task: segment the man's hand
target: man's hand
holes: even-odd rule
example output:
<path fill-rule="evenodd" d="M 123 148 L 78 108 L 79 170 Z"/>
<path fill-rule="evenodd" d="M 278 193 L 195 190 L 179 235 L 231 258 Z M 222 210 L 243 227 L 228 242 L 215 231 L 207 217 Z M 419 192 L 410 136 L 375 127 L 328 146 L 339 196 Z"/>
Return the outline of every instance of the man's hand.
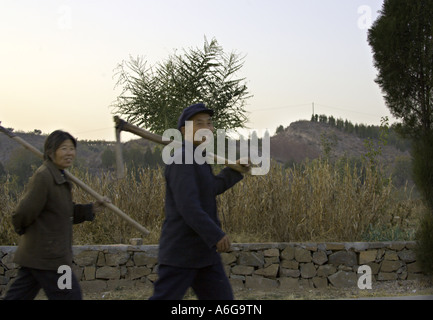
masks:
<path fill-rule="evenodd" d="M 241 167 L 241 170 L 238 170 L 239 172 L 244 174 L 250 172 L 251 168 L 251 162 L 249 158 L 248 159 L 242 158 L 243 159 L 238 159 L 235 163 Z M 247 162 L 249 163 L 245 163 L 245 162 L 249 161 Z M 241 163 L 242 161 L 243 163 Z"/>
<path fill-rule="evenodd" d="M 225 235 L 221 240 L 220 239 L 216 245 L 218 253 L 219 252 L 226 252 L 230 250 L 231 244 L 231 243 L 227 235 Z"/>

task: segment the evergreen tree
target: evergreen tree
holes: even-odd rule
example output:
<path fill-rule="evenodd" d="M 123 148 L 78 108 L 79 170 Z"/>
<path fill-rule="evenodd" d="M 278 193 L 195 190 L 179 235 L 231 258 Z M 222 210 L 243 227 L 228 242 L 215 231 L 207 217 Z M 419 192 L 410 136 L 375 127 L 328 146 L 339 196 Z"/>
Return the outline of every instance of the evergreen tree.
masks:
<path fill-rule="evenodd" d="M 277 134 L 284 132 L 284 126 L 283 125 L 279 125 L 281 126 L 277 127 L 276 131 L 276 135 Z"/>
<path fill-rule="evenodd" d="M 374 63 L 379 72 L 376 81 L 382 89 L 387 106 L 395 117 L 402 120 L 400 128 L 403 133 L 412 137 L 428 134 L 433 128 L 433 1 L 415 0 L 410 1 L 402 0 L 385 0 L 379 17 L 369 31 L 368 40 L 373 51 Z"/>
<path fill-rule="evenodd" d="M 412 139 L 413 177 L 417 187 L 428 205 L 429 211 L 417 236 L 418 242 L 417 255 L 425 272 L 433 272 L 433 243 L 431 235 L 433 231 L 432 217 L 433 213 L 433 69 L 433 1 L 417 0 L 385 0 L 380 15 L 373 25 L 368 34 L 368 41 L 373 50 L 374 64 L 379 71 L 376 81 L 382 89 L 386 103 L 392 114 L 402 120 L 398 127 L 399 132 Z"/>

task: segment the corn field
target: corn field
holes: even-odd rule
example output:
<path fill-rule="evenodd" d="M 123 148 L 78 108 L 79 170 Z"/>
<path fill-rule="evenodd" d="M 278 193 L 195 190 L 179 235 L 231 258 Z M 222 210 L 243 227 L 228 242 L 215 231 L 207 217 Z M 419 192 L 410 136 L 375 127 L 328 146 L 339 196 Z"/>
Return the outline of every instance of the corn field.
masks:
<path fill-rule="evenodd" d="M 406 235 L 412 233 L 418 214 L 423 209 L 420 201 L 412 198 L 409 192 L 397 193 L 392 184 L 390 178 L 385 179 L 378 171 L 368 167 L 359 170 L 351 168 L 349 164 L 335 165 L 322 160 L 317 160 L 285 169 L 274 162 L 268 175 L 260 176 L 246 175 L 244 179 L 226 192 L 218 197 L 219 216 L 225 231 L 234 242 L 254 242 L 365 241 L 373 230 L 404 230 Z M 99 193 L 110 198 L 113 203 L 123 211 L 151 231 L 150 235 L 143 238 L 145 244 L 158 244 L 164 213 L 165 182 L 162 168 L 128 171 L 126 179 L 116 181 L 111 173 L 101 173 L 98 177 L 73 170 L 71 172 Z M 143 237 L 139 233 L 106 208 L 94 221 L 74 226 L 74 244 L 101 244 L 128 243 L 130 238 Z M 15 245 L 18 241 L 18 237 L 13 231 L 10 217 L 20 195 L 11 194 L 7 181 L 0 188 L 0 245 Z M 74 201 L 78 203 L 86 203 L 94 201 L 83 191 L 75 186 L 73 191 Z"/>

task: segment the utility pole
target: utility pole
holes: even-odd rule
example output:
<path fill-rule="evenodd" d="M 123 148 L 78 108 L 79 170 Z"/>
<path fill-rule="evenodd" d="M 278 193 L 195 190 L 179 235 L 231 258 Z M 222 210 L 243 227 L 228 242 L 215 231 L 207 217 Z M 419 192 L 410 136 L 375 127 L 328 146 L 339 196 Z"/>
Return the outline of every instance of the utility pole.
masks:
<path fill-rule="evenodd" d="M 314 110 L 314 101 L 312 104 L 312 111 L 313 117 L 315 115 Z"/>

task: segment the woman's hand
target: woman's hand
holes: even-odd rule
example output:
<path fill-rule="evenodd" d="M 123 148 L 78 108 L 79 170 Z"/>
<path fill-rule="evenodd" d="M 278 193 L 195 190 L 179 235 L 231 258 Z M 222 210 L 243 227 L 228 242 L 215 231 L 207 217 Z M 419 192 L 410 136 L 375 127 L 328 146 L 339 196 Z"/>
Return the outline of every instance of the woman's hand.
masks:
<path fill-rule="evenodd" d="M 101 200 L 103 201 L 99 200 L 93 203 L 93 212 L 96 213 L 100 213 L 105 205 L 105 203 L 111 203 L 111 200 L 109 198 L 105 197 Z"/>

